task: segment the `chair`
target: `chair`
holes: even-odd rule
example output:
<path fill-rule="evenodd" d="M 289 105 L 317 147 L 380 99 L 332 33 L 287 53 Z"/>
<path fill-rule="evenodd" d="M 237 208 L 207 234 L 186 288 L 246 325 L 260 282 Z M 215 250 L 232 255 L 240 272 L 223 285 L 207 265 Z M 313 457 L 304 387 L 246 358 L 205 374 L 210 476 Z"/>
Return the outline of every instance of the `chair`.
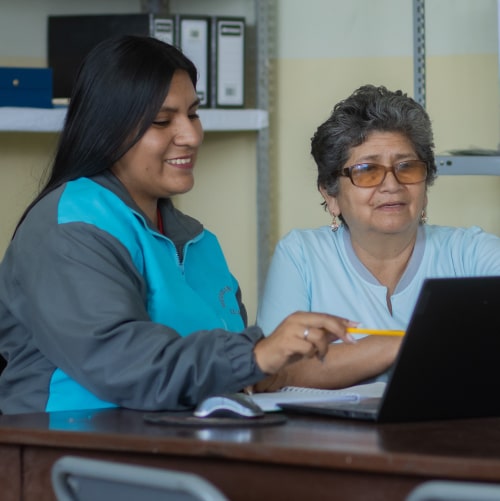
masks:
<path fill-rule="evenodd" d="M 69 456 L 65 456 L 56 461 L 52 468 L 52 484 L 57 501 L 181 501 L 229 501 L 222 493 L 206 480 L 194 474 L 141 466 L 122 464 L 113 462 Z"/>
<path fill-rule="evenodd" d="M 418 486 L 408 494 L 406 501 L 500 501 L 500 485 L 459 481 L 427 481 Z"/>

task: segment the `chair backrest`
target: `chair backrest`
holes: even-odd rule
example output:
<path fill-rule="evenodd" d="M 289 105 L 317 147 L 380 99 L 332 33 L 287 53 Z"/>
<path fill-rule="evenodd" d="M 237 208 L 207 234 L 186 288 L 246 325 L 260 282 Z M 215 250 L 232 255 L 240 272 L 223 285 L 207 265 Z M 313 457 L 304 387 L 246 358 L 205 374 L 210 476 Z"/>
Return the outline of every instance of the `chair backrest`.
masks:
<path fill-rule="evenodd" d="M 58 501 L 173 501 L 228 501 L 226 497 L 209 482 L 197 475 L 169 470 L 70 456 L 65 456 L 56 461 L 52 468 L 52 485 Z"/>
<path fill-rule="evenodd" d="M 423 483 L 410 492 L 405 501 L 500 501 L 500 485 L 458 481 L 439 481 L 428 481 Z"/>

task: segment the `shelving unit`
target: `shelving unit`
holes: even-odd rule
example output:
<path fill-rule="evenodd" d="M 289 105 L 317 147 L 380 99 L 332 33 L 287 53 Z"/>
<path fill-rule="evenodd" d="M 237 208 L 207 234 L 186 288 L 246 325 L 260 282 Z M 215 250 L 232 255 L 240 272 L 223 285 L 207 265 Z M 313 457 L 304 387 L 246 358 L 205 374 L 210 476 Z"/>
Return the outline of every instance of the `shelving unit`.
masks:
<path fill-rule="evenodd" d="M 498 155 L 436 155 L 436 163 L 439 175 L 500 175 L 500 150 Z M 426 105 L 426 57 L 425 34 L 425 0 L 413 0 L 413 29 L 414 63 L 414 94 L 415 100 L 425 107 Z"/>
<path fill-rule="evenodd" d="M 468 156 L 458 155 L 436 155 L 436 164 L 440 175 L 500 175 L 500 155 L 482 156 L 472 155 Z"/>
<path fill-rule="evenodd" d="M 0 132 L 59 132 L 63 125 L 67 109 L 66 107 L 44 108 L 0 107 Z M 225 110 L 221 109 L 200 109 L 199 114 L 205 131 L 259 131 L 268 128 L 268 114 L 266 110 L 252 109 Z"/>

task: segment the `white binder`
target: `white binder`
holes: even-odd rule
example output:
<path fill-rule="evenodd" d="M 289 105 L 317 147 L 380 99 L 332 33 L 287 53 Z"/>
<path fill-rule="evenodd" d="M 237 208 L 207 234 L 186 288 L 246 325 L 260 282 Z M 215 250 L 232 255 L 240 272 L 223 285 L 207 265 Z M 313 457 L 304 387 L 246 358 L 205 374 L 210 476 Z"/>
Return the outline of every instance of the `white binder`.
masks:
<path fill-rule="evenodd" d="M 214 19 L 212 49 L 213 47 L 213 64 L 214 100 L 213 107 L 244 107 L 245 53 L 245 18 L 214 17 Z"/>
<path fill-rule="evenodd" d="M 194 63 L 198 71 L 197 93 L 200 100 L 200 107 L 210 107 L 210 17 L 206 16 L 193 17 L 180 15 L 177 19 L 178 44 L 183 53 Z"/>
<path fill-rule="evenodd" d="M 175 23 L 173 18 L 163 17 L 154 17 L 152 20 L 152 36 L 158 39 L 171 45 L 175 45 Z"/>

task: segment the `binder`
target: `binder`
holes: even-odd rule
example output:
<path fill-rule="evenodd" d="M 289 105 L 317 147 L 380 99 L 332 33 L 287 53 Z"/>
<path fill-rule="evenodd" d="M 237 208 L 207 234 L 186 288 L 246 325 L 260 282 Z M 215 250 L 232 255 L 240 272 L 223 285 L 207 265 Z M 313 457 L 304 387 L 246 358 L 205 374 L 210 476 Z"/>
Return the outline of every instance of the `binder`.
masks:
<path fill-rule="evenodd" d="M 52 108 L 52 85 L 53 77 L 51 68 L 0 67 L 0 106 L 15 107 L 23 107 Z"/>
<path fill-rule="evenodd" d="M 151 36 L 158 39 L 171 45 L 175 45 L 175 25 L 174 18 L 166 17 L 154 17 L 152 20 Z"/>
<path fill-rule="evenodd" d="M 70 96 L 74 80 L 81 62 L 90 50 L 102 40 L 123 35 L 153 36 L 172 44 L 174 43 L 174 20 L 167 17 L 144 13 L 137 14 L 104 14 L 48 16 L 47 23 L 48 35 L 47 52 L 48 66 L 53 69 L 53 96 L 64 101 Z"/>
<path fill-rule="evenodd" d="M 214 17 L 212 32 L 212 57 L 213 67 L 212 90 L 214 92 L 213 107 L 244 107 L 245 55 L 245 18 Z"/>
<path fill-rule="evenodd" d="M 200 107 L 210 107 L 210 47 L 211 25 L 209 16 L 196 16 L 178 15 L 176 19 L 177 23 L 178 45 L 184 54 L 194 63 L 197 68 L 198 72 L 197 93 L 200 100 Z"/>

